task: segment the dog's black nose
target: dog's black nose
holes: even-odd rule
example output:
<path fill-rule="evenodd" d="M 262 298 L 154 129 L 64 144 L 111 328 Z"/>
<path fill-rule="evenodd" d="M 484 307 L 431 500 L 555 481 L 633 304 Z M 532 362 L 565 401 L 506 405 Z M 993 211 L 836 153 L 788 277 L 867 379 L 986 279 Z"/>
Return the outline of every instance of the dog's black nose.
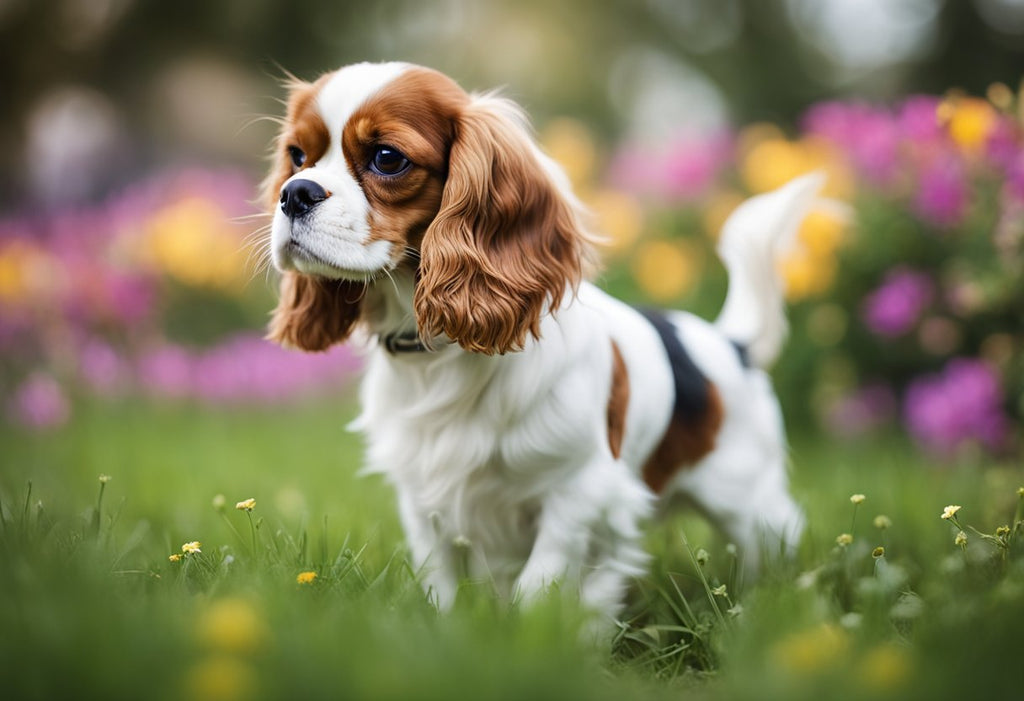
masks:
<path fill-rule="evenodd" d="M 299 179 L 289 183 L 283 188 L 280 200 L 282 211 L 291 219 L 304 216 L 318 203 L 326 199 L 328 195 L 324 188 L 311 180 Z"/>

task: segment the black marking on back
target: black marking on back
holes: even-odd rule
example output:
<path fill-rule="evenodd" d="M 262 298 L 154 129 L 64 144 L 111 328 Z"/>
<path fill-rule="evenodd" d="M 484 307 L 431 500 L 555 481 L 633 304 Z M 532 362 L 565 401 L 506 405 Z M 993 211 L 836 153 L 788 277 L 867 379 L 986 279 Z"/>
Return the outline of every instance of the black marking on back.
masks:
<path fill-rule="evenodd" d="M 736 351 L 741 364 L 745 368 L 749 369 L 751 366 L 749 354 L 749 349 L 747 345 L 737 341 L 732 340 L 730 342 Z"/>
<path fill-rule="evenodd" d="M 674 414 L 688 421 L 697 420 L 709 407 L 709 383 L 688 353 L 679 339 L 679 330 L 662 311 L 640 308 L 636 310 L 647 319 L 657 332 L 667 353 L 673 376 L 675 393 Z"/>

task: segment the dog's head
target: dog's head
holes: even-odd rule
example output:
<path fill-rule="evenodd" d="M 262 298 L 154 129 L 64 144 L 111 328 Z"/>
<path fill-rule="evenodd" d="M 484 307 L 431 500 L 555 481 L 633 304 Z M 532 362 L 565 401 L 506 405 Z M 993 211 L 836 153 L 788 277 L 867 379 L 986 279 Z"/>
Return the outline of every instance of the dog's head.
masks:
<path fill-rule="evenodd" d="M 361 319 L 366 287 L 397 268 L 409 268 L 415 280 L 413 304 L 419 333 L 423 339 L 448 338 L 470 351 L 492 354 L 521 349 L 530 334 L 538 337 L 540 318 L 578 284 L 591 249 L 578 206 L 561 171 L 536 147 L 520 111 L 511 102 L 491 96 L 468 94 L 449 78 L 435 71 L 406 64 L 356 64 L 326 75 L 313 83 L 291 82 L 287 116 L 277 143 L 274 166 L 266 184 L 267 207 L 273 212 L 271 256 L 283 275 L 280 301 L 270 325 L 270 339 L 306 350 L 322 350 L 346 338 Z"/>

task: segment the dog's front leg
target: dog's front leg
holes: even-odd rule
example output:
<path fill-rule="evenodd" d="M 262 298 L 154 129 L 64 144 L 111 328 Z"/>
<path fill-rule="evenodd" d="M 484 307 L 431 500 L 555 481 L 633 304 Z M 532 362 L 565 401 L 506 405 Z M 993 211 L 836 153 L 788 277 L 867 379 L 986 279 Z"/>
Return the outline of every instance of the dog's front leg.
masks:
<path fill-rule="evenodd" d="M 553 583 L 562 581 L 580 594 L 582 603 L 588 608 L 613 615 L 618 609 L 627 578 L 642 571 L 646 558 L 640 544 L 640 522 L 648 516 L 651 508 L 649 492 L 634 478 L 625 464 L 609 455 L 598 456 L 576 472 L 572 478 L 549 492 L 542 503 L 537 525 L 537 533 L 531 553 L 516 582 L 516 597 L 527 603 L 535 600 Z"/>
<path fill-rule="evenodd" d="M 411 553 L 412 564 L 419 577 L 426 594 L 433 604 L 442 612 L 451 609 L 455 602 L 458 586 L 458 579 L 451 546 L 442 536 L 438 519 L 421 515 L 408 495 L 399 495 L 399 513 Z"/>
<path fill-rule="evenodd" d="M 585 558 L 590 538 L 590 527 L 585 514 L 564 495 L 556 493 L 547 497 L 544 501 L 538 519 L 537 534 L 529 557 L 516 581 L 515 598 L 525 603 L 533 602 L 543 594 L 549 586 L 557 581 L 578 582 L 582 563 Z"/>

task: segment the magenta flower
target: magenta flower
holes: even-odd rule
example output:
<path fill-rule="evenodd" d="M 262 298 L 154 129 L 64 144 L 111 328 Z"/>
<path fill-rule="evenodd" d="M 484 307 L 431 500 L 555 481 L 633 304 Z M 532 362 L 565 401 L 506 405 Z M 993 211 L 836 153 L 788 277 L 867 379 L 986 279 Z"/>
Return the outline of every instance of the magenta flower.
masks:
<path fill-rule="evenodd" d="M 915 95 L 906 99 L 899 108 L 896 119 L 902 136 L 914 145 L 929 147 L 944 143 L 947 139 L 947 135 L 939 121 L 937 114 L 942 100 L 938 97 L 922 95 Z"/>
<path fill-rule="evenodd" d="M 255 335 L 240 335 L 205 350 L 189 350 L 179 346 L 167 345 L 150 351 L 139 363 L 139 380 L 150 395 L 168 399 L 191 399 L 212 404 L 271 403 L 292 400 L 311 395 L 324 393 L 349 381 L 358 369 L 359 363 L 350 348 L 340 346 L 325 353 L 307 354 L 285 350 Z"/>
<path fill-rule="evenodd" d="M 899 126 L 888 111 L 857 103 L 823 102 L 811 107 L 803 118 L 804 129 L 808 133 L 828 140 L 844 151 L 849 159 L 863 176 L 876 184 L 884 185 L 893 181 L 897 175 L 900 139 Z"/>
<path fill-rule="evenodd" d="M 9 403 L 8 410 L 14 420 L 25 427 L 37 430 L 48 429 L 58 427 L 66 423 L 70 416 L 71 410 L 70 404 L 62 388 L 54 377 L 37 371 L 18 387 Z"/>
<path fill-rule="evenodd" d="M 732 156 L 732 139 L 723 134 L 698 137 L 683 137 L 658 150 L 636 145 L 628 146 L 616 154 L 610 167 L 610 180 L 615 187 L 638 194 L 656 197 L 673 202 L 686 202 L 695 200 L 706 194 L 724 168 L 730 163 Z"/>
<path fill-rule="evenodd" d="M 905 422 L 912 435 L 926 448 L 939 453 L 950 452 L 970 442 L 979 443 L 990 449 L 997 449 L 1005 445 L 1009 429 L 1009 420 L 1003 409 L 1003 396 L 998 377 L 991 367 L 976 359 L 961 358 L 950 361 L 941 373 L 916 379 L 907 389 L 904 406 Z"/>
<path fill-rule="evenodd" d="M 878 335 L 890 337 L 900 336 L 911 330 L 934 299 L 934 286 L 928 275 L 901 267 L 889 271 L 881 286 L 864 299 L 862 307 L 862 318 L 869 329 Z"/>
<path fill-rule="evenodd" d="M 950 156 L 945 158 L 936 159 L 922 169 L 914 202 L 914 209 L 921 218 L 927 222 L 942 228 L 952 228 L 961 223 L 966 215 L 969 199 L 968 187 L 962 165 L 957 158 Z"/>

